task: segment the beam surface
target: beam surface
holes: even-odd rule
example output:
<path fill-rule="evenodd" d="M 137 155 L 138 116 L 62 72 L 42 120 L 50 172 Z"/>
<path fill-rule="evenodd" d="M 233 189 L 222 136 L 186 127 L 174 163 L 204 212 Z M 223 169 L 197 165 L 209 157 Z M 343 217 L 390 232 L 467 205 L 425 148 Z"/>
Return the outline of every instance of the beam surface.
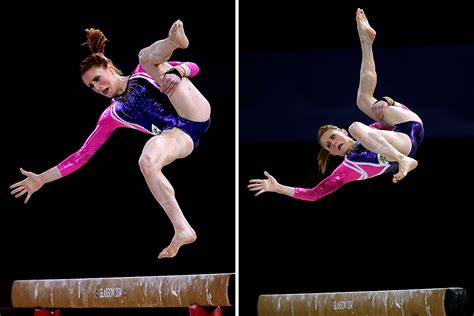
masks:
<path fill-rule="evenodd" d="M 213 274 L 191 275 L 130 277 L 116 278 L 57 279 L 43 280 L 17 280 L 12 283 L 12 305 L 16 308 L 33 308 L 37 307 L 48 308 L 120 308 L 163 307 L 187 307 L 193 304 L 204 306 L 231 306 L 228 295 L 229 281 L 233 273 L 226 274 Z"/>
<path fill-rule="evenodd" d="M 440 288 L 436 289 L 426 289 L 383 291 L 327 293 L 301 294 L 260 295 L 258 301 L 258 316 L 312 316 L 375 315 L 381 316 L 388 315 L 420 315 L 445 316 L 447 310 L 457 313 L 462 306 L 466 298 L 465 290 L 461 288 Z"/>

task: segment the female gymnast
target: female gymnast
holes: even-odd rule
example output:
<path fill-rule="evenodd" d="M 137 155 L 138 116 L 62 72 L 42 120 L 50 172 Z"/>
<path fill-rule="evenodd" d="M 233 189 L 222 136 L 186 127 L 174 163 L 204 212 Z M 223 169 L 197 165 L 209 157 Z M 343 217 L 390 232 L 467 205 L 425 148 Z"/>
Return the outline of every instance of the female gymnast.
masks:
<path fill-rule="evenodd" d="M 172 24 L 167 38 L 158 41 L 140 51 L 138 56 L 139 64 L 130 76 L 125 76 L 104 54 L 105 44 L 108 40 L 100 30 L 87 28 L 87 42 L 83 44 L 89 47 L 92 53 L 81 62 L 80 71 L 82 81 L 95 92 L 110 98 L 111 103 L 100 116 L 96 127 L 79 150 L 55 166 L 39 174 L 19 169 L 26 178 L 10 186 L 11 194 L 18 198 L 26 194 L 24 204 L 28 202 L 32 194 L 38 190 L 45 184 L 62 178 L 83 166 L 105 142 L 116 128 L 123 127 L 131 128 L 153 135 L 146 143 L 139 159 L 139 166 L 149 188 L 157 201 L 165 211 L 174 228 L 174 235 L 169 245 L 160 252 L 158 258 L 170 258 L 175 256 L 181 246 L 195 241 L 197 237 L 195 232 L 188 222 L 178 204 L 173 187 L 163 173 L 161 169 L 175 160 L 189 156 L 210 124 L 210 104 L 188 78 L 196 75 L 200 71 L 196 64 L 188 62 L 167 62 L 176 48 L 186 49 L 189 44 L 182 22 L 178 20 Z"/>
<path fill-rule="evenodd" d="M 357 97 L 357 105 L 362 111 L 377 122 L 368 126 L 359 122 L 352 123 L 347 131 L 334 125 L 324 125 L 318 130 L 317 137 L 319 143 L 322 147 L 318 156 L 318 162 L 321 172 L 326 172 L 329 155 L 343 156 L 344 160 L 333 172 L 330 176 L 323 180 L 315 188 L 303 188 L 286 186 L 279 183 L 272 175 L 265 171 L 266 179 L 253 179 L 249 181 L 248 190 L 256 191 L 255 196 L 265 192 L 274 192 L 302 200 L 315 201 L 335 191 L 348 182 L 366 179 L 398 170 L 393 176 L 393 183 L 400 181 L 411 171 L 417 167 L 418 163 L 413 157 L 424 136 L 424 131 L 422 122 L 418 115 L 411 111 L 405 106 L 388 97 L 377 100 L 373 95 L 376 87 L 377 77 L 372 47 L 376 34 L 375 30 L 371 27 L 362 9 L 357 9 L 356 14 L 357 28 L 362 50 L 362 59 L 358 92 Z"/>

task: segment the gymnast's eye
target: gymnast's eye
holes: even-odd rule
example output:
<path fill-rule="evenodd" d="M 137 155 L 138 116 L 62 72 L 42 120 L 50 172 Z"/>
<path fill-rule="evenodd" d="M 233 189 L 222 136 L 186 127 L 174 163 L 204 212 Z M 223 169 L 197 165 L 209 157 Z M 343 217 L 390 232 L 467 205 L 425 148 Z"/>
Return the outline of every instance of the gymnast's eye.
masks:
<path fill-rule="evenodd" d="M 98 76 L 94 77 L 92 80 L 92 82 L 99 82 L 100 78 L 99 74 Z M 89 88 L 93 89 L 94 87 L 94 86 L 91 82 L 89 85 Z"/>

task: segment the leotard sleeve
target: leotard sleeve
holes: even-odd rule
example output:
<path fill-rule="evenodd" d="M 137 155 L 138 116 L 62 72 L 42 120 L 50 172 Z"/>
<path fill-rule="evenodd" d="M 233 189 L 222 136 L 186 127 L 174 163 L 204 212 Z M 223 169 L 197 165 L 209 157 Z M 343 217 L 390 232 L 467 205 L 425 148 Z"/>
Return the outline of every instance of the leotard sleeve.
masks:
<path fill-rule="evenodd" d="M 293 197 L 299 199 L 309 201 L 315 201 L 337 190 L 345 184 L 352 181 L 361 180 L 361 176 L 360 173 L 354 170 L 349 167 L 343 162 L 332 172 L 332 174 L 320 182 L 316 187 L 312 188 L 304 188 L 296 187 Z"/>
<path fill-rule="evenodd" d="M 83 145 L 78 151 L 68 157 L 60 163 L 57 166 L 62 176 L 66 176 L 83 166 L 97 151 L 105 142 L 116 128 L 123 126 L 123 125 L 112 118 L 111 115 L 112 108 L 110 105 L 101 115 L 95 128 Z"/>

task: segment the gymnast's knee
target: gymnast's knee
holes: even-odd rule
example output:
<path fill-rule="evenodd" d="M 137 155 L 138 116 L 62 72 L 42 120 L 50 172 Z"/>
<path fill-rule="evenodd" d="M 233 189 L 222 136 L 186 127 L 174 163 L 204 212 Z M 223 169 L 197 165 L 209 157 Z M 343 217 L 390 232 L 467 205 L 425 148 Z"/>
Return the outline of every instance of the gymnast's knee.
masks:
<path fill-rule="evenodd" d="M 357 105 L 360 109 L 369 108 L 372 106 L 370 99 L 365 95 L 358 93 L 356 103 Z"/>
<path fill-rule="evenodd" d="M 161 169 L 163 167 L 156 158 L 151 155 L 143 152 L 139 159 L 138 163 L 141 171 L 145 176 L 156 173 L 157 168 Z"/>
<path fill-rule="evenodd" d="M 364 130 L 366 125 L 360 122 L 353 122 L 349 127 L 348 129 L 350 134 L 357 139 L 363 134 Z"/>

